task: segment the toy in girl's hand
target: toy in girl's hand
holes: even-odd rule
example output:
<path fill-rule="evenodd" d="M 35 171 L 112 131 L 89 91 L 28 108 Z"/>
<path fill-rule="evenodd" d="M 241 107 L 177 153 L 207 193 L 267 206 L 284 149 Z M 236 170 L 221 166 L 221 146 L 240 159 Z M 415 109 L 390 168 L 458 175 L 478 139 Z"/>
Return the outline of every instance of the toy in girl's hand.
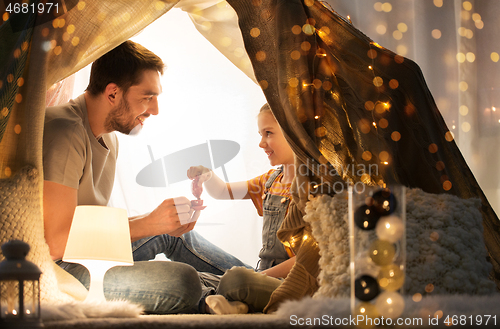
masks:
<path fill-rule="evenodd" d="M 206 206 L 203 206 L 203 200 L 200 199 L 201 193 L 203 192 L 203 188 L 202 184 L 199 184 L 199 180 L 200 176 L 197 176 L 193 179 L 192 184 L 192 191 L 193 195 L 198 199 L 196 200 L 192 200 L 191 203 L 191 207 L 195 210 L 202 210 L 206 208 Z"/>
<path fill-rule="evenodd" d="M 200 176 L 196 176 L 192 181 L 192 193 L 199 201 L 200 199 L 201 194 L 203 191 L 203 185 L 199 183 Z"/>

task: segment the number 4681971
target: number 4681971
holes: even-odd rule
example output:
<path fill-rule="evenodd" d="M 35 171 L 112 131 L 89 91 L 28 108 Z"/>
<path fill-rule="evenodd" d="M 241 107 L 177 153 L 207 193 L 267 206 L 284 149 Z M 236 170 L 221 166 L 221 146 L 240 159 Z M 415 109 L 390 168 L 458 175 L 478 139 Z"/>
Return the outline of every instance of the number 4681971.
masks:
<path fill-rule="evenodd" d="M 54 12 L 57 13 L 59 12 L 59 3 L 40 3 L 36 4 L 34 3 L 30 4 L 26 3 L 14 3 L 10 2 L 4 10 L 10 14 L 20 14 L 18 13 L 29 14 L 35 13 L 42 14 Z"/>
<path fill-rule="evenodd" d="M 472 315 L 468 316 L 464 315 L 455 315 L 451 316 L 449 315 L 445 318 L 444 323 L 448 326 L 465 325 L 469 326 L 478 325 L 496 325 L 496 315 L 478 315 L 474 316 Z"/>

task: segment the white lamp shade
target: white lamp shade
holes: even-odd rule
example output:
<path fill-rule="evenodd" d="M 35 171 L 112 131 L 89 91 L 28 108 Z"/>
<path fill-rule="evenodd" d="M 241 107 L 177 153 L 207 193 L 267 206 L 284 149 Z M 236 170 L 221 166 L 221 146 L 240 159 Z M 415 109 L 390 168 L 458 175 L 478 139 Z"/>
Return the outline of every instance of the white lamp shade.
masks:
<path fill-rule="evenodd" d="M 113 266 L 120 265 L 133 265 L 133 260 L 131 246 L 129 222 L 126 210 L 122 209 L 103 206 L 77 206 L 74 215 L 63 259 L 63 261 L 79 263 L 84 265 L 90 261 L 107 261 L 114 262 Z"/>

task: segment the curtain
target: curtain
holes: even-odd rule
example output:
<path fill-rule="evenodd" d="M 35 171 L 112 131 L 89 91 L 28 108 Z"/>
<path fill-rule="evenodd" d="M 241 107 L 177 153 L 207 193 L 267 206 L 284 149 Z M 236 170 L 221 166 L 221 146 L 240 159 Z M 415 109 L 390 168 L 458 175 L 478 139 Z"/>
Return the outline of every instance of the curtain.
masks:
<path fill-rule="evenodd" d="M 499 152 L 494 151 L 494 146 L 500 142 L 500 113 L 498 109 L 500 102 L 500 66 L 499 57 L 500 41 L 497 37 L 500 32 L 500 26 L 496 23 L 500 12 L 500 5 L 497 1 L 409 0 L 384 2 L 376 1 L 360 1 L 330 0 L 326 2 L 343 17 L 350 16 L 353 25 L 380 45 L 415 61 L 420 67 L 437 106 L 466 161 L 496 212 L 500 212 L 500 179 L 498 170 L 500 158 Z"/>

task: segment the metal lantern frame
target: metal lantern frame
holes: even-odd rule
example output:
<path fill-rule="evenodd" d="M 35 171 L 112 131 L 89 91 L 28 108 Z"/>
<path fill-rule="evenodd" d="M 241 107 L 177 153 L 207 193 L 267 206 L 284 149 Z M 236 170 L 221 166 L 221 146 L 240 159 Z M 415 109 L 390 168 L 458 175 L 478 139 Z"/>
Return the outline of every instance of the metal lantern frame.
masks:
<path fill-rule="evenodd" d="M 6 259 L 0 263 L 0 327 L 5 329 L 12 328 L 42 328 L 40 301 L 40 281 L 41 270 L 33 263 L 25 259 L 30 248 L 28 244 L 19 240 L 12 240 L 2 245 L 2 252 Z M 25 287 L 30 287 L 32 295 L 29 301 L 26 299 L 29 294 Z"/>

